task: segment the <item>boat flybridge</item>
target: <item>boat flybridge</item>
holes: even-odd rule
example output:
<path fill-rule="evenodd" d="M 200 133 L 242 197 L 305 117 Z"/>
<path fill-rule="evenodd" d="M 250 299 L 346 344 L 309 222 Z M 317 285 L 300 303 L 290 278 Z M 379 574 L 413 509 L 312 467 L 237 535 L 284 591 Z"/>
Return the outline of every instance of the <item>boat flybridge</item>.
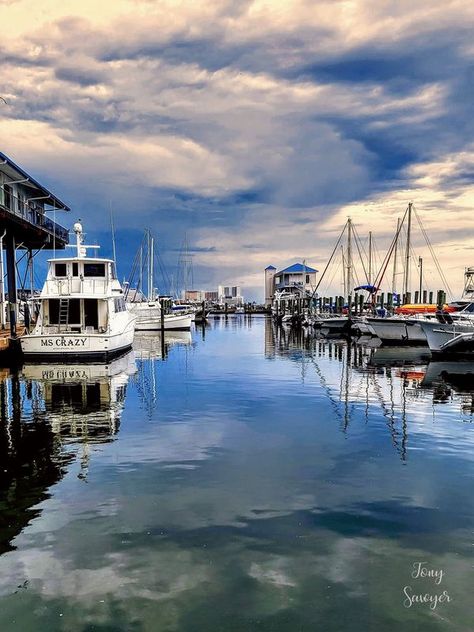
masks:
<path fill-rule="evenodd" d="M 73 360 L 96 360 L 107 361 L 131 348 L 134 336 L 135 316 L 126 308 L 122 288 L 117 278 L 114 261 L 108 258 L 87 258 L 87 249 L 100 247 L 83 245 L 83 226 L 78 222 L 73 226 L 76 237 L 76 256 L 67 258 L 58 258 L 49 260 L 48 274 L 40 296 L 40 307 L 34 331 L 21 337 L 21 345 L 23 353 L 27 358 L 42 361 L 49 361 L 54 358 L 69 362 Z"/>

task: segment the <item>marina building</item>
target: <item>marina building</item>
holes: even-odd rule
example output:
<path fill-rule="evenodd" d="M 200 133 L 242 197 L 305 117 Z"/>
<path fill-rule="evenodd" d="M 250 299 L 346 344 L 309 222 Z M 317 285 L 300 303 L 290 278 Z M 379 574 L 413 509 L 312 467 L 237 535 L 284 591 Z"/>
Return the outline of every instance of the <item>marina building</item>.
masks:
<path fill-rule="evenodd" d="M 318 270 L 311 267 L 303 263 L 296 263 L 279 271 L 271 265 L 265 269 L 265 303 L 266 307 L 270 307 L 275 297 L 275 294 L 285 292 L 299 297 L 313 292 L 316 286 L 316 281 Z"/>
<path fill-rule="evenodd" d="M 68 230 L 55 222 L 55 211 L 70 211 L 68 206 L 8 157 L 0 151 L 0 305 L 0 323 L 3 330 L 7 316 L 10 326 L 10 332 L 13 338 L 16 334 L 16 324 L 18 316 L 17 294 L 16 249 L 26 250 L 27 266 L 30 270 L 29 278 L 33 279 L 33 261 L 34 251 L 45 249 L 64 249 L 69 240 Z M 4 285 L 4 249 L 6 254 L 8 310 L 5 310 L 6 289 Z M 46 216 L 47 211 L 52 211 L 53 218 Z"/>

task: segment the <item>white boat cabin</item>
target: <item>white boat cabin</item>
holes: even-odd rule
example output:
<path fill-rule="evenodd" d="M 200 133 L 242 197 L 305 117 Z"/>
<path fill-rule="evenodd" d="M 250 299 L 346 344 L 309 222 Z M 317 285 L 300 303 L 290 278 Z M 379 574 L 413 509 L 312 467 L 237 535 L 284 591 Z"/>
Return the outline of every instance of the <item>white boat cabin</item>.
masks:
<path fill-rule="evenodd" d="M 49 261 L 48 275 L 41 294 L 41 308 L 37 325 L 42 326 L 44 333 L 105 333 L 109 328 L 112 315 L 116 313 L 126 311 L 126 307 L 121 286 L 117 278 L 114 261 L 108 259 L 76 258 L 62 258 Z"/>

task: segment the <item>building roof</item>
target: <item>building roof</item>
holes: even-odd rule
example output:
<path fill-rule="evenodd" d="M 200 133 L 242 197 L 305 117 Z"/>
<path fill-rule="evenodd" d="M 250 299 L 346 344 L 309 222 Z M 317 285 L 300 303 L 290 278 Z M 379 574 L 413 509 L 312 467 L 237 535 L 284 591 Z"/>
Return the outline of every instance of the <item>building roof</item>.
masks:
<path fill-rule="evenodd" d="M 276 275 L 291 273 L 315 273 L 319 271 L 307 265 L 304 265 L 300 263 L 296 263 L 276 273 Z"/>
<path fill-rule="evenodd" d="M 32 198 L 41 197 L 43 202 L 52 206 L 59 210 L 71 211 L 71 209 L 64 203 L 47 189 L 4 154 L 0 151 L 0 169 L 15 181 L 20 179 L 26 181 L 21 183 L 32 188 Z"/>
<path fill-rule="evenodd" d="M 273 270 L 277 269 L 272 265 L 268 265 L 270 266 L 266 266 L 268 267 L 264 269 L 266 270 Z"/>

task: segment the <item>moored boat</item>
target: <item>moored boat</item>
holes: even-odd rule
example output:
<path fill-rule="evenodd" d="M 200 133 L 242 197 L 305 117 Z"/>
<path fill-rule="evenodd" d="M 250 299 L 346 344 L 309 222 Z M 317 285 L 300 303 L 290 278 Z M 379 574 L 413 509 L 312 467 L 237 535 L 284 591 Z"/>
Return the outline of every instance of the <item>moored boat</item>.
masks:
<path fill-rule="evenodd" d="M 90 360 L 106 361 L 130 349 L 133 341 L 135 316 L 127 310 L 121 286 L 117 278 L 114 261 L 108 258 L 87 258 L 87 248 L 98 248 L 98 246 L 84 246 L 83 241 L 83 231 L 82 226 L 79 222 L 74 225 L 77 252 L 75 257 L 49 259 L 48 274 L 39 299 L 40 307 L 36 324 L 32 332 L 21 337 L 21 349 L 26 358 L 43 362 L 49 362 L 54 359 L 63 362 Z"/>
<path fill-rule="evenodd" d="M 174 313 L 164 314 L 162 321 L 161 314 L 161 306 L 159 301 L 150 301 L 152 302 L 132 303 L 130 307 L 131 312 L 136 316 L 135 330 L 140 331 L 160 331 L 164 329 L 165 331 L 178 330 L 190 330 L 193 315 L 188 313 Z"/>

